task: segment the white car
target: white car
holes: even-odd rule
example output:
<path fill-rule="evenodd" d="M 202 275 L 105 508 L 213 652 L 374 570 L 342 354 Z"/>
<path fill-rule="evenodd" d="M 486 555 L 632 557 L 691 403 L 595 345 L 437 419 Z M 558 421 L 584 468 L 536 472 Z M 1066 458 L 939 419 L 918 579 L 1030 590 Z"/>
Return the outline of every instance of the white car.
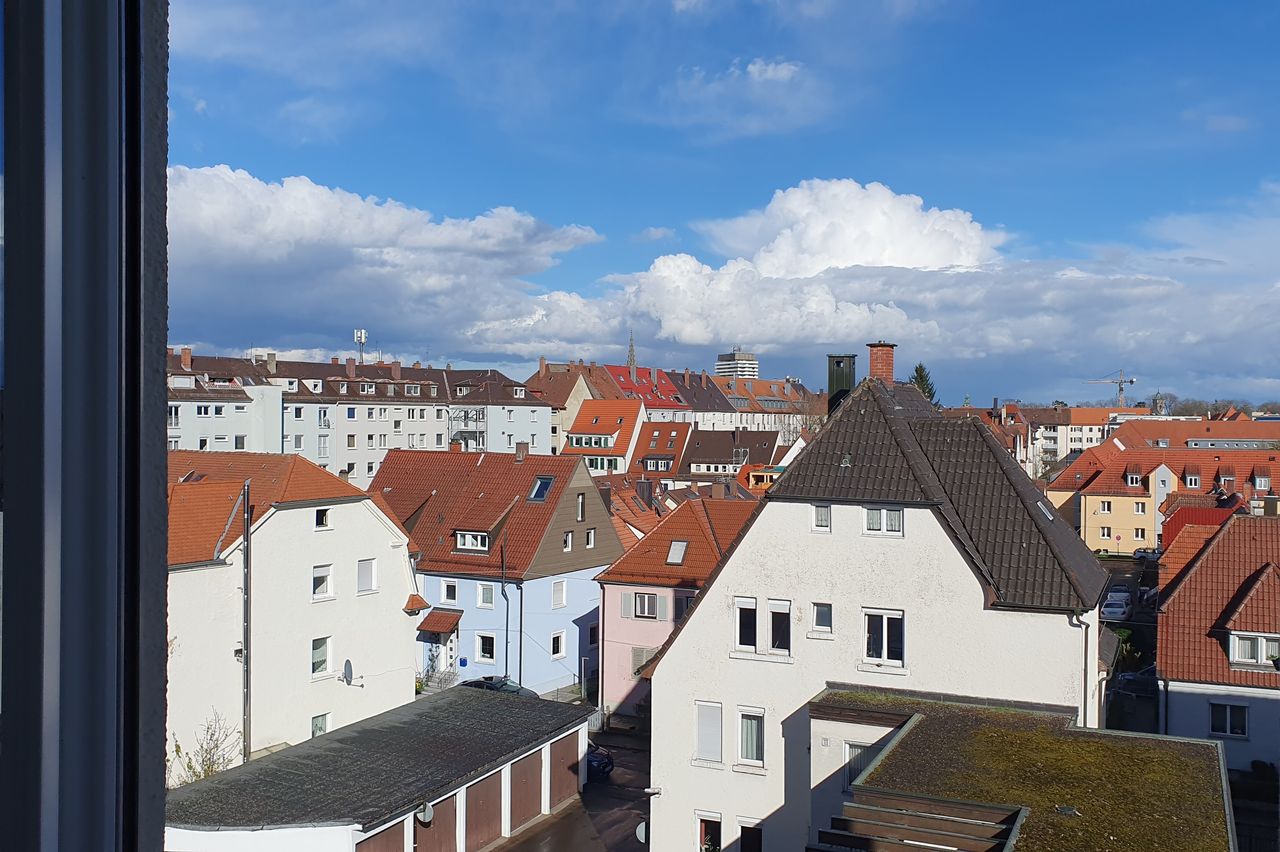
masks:
<path fill-rule="evenodd" d="M 1101 609 L 1101 618 L 1105 621 L 1123 621 L 1128 620 L 1132 612 L 1132 608 L 1130 604 L 1122 600 L 1112 598 L 1103 603 Z"/>
<path fill-rule="evenodd" d="M 1115 583 L 1108 588 L 1107 601 L 1117 600 L 1122 602 L 1127 606 L 1132 606 L 1132 594 L 1126 584 L 1120 583 Z"/>

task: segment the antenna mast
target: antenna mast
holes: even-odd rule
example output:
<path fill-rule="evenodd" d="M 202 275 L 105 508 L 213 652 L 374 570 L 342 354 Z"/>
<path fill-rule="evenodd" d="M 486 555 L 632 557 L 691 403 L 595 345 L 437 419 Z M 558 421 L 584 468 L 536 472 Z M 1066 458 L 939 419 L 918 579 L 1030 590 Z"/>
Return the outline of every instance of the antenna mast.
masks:
<path fill-rule="evenodd" d="M 354 342 L 357 344 L 359 352 L 359 364 L 364 365 L 364 349 L 368 339 L 368 332 L 364 329 L 356 329 L 354 332 Z"/>

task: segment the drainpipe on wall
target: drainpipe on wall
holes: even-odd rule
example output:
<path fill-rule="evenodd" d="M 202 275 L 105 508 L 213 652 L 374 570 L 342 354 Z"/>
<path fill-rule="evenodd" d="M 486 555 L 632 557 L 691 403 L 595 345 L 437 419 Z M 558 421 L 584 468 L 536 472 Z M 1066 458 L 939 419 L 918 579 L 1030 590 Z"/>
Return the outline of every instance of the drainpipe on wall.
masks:
<path fill-rule="evenodd" d="M 1081 726 L 1087 728 L 1089 695 L 1089 624 L 1082 618 L 1084 611 L 1076 608 L 1068 619 L 1075 618 L 1075 623 L 1071 625 L 1083 628 L 1083 640 L 1082 691 L 1080 702 Z"/>
<path fill-rule="evenodd" d="M 242 731 L 243 759 L 245 763 L 249 763 L 251 751 L 251 673 L 250 668 L 251 612 L 251 528 L 250 481 L 246 480 L 243 487 L 242 499 L 243 507 L 243 536 L 244 537 L 242 591 L 243 623 L 242 648 Z"/>
<path fill-rule="evenodd" d="M 504 631 L 504 678 L 509 678 L 509 658 L 510 640 L 509 633 L 510 611 L 510 602 L 506 584 L 506 563 L 505 559 L 506 529 L 503 533 L 503 540 L 500 546 L 501 581 L 501 593 L 505 602 Z"/>
<path fill-rule="evenodd" d="M 524 597 L 523 582 L 518 585 L 520 593 L 519 626 L 519 637 L 518 676 L 517 680 L 522 687 L 523 685 L 523 646 L 525 637 L 523 628 L 524 622 Z"/>

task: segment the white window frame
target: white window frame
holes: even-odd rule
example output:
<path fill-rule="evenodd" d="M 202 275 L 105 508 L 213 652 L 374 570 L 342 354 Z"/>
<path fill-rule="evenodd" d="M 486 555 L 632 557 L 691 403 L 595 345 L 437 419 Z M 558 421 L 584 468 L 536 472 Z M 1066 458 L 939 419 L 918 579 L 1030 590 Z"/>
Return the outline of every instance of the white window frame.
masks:
<path fill-rule="evenodd" d="M 496 594 L 496 588 L 494 583 L 478 582 L 476 585 L 476 607 L 479 609 L 486 609 L 491 610 L 495 608 Z M 489 594 L 489 600 L 487 604 L 484 600 L 484 592 L 487 590 Z"/>
<path fill-rule="evenodd" d="M 549 648 L 552 660 L 564 659 L 567 655 L 567 639 L 565 630 L 558 630 L 551 633 Z M 555 643 L 558 638 L 560 642 L 560 651 L 557 655 L 555 651 Z"/>
<path fill-rule="evenodd" d="M 634 594 L 635 603 L 633 611 L 633 616 L 638 619 L 652 620 L 656 620 L 658 616 L 657 594 L 650 592 L 638 592 Z M 642 608 L 641 601 L 646 603 Z"/>
<path fill-rule="evenodd" d="M 1248 633 L 1230 632 L 1230 659 L 1232 663 L 1237 664 L 1255 666 L 1271 666 L 1272 662 L 1268 655 L 1267 643 L 1280 643 L 1280 634 Z M 1240 652 L 1240 644 L 1242 640 L 1254 642 L 1255 654 L 1252 658 L 1243 656 Z M 1279 654 L 1280 649 L 1276 649 Z"/>
<path fill-rule="evenodd" d="M 818 633 L 834 633 L 834 608 L 832 603 L 822 602 L 813 602 L 811 609 L 811 631 Z M 830 623 L 826 626 L 820 626 L 818 622 L 818 614 L 821 607 L 825 607 L 828 613 Z"/>
<path fill-rule="evenodd" d="M 791 628 L 791 614 L 792 604 L 791 600 L 773 599 L 768 599 L 767 603 L 769 615 L 768 627 L 769 639 L 768 653 L 779 656 L 791 656 L 794 645 L 794 632 Z M 786 616 L 787 632 L 787 648 L 775 648 L 774 629 L 775 614 L 782 614 Z"/>
<path fill-rule="evenodd" d="M 316 680 L 323 679 L 332 675 L 332 662 L 334 658 L 332 636 L 326 636 L 313 638 L 311 646 L 311 676 L 312 680 Z M 315 670 L 315 662 L 316 642 L 323 642 L 325 651 L 324 670 Z"/>
<path fill-rule="evenodd" d="M 595 549 L 595 538 L 596 528 L 588 528 L 585 532 L 585 549 Z"/>
<path fill-rule="evenodd" d="M 314 520 L 315 524 L 314 528 L 317 530 L 327 530 L 332 529 L 331 520 L 331 508 L 323 507 L 315 510 Z"/>
<path fill-rule="evenodd" d="M 905 534 L 905 510 L 900 507 L 865 507 L 864 512 L 864 535 L 894 538 L 902 538 Z M 888 531 L 890 513 L 896 513 L 899 520 L 899 529 L 895 531 Z M 873 519 L 879 528 L 872 528 Z"/>
<path fill-rule="evenodd" d="M 322 736 L 328 732 L 328 725 L 330 713 L 326 713 L 318 714 L 312 717 L 311 722 L 311 737 Z M 317 732 L 317 720 L 320 724 L 321 730 Z"/>
<path fill-rule="evenodd" d="M 562 542 L 563 552 L 572 552 L 573 548 L 573 530 L 563 532 Z"/>
<path fill-rule="evenodd" d="M 1146 501 L 1135 501 L 1133 505 L 1134 507 L 1134 514 L 1137 516 L 1146 516 Z"/>
<path fill-rule="evenodd" d="M 1200 488 L 1200 476 L 1195 474 L 1188 474 L 1185 478 L 1186 488 Z"/>
<path fill-rule="evenodd" d="M 1260 476 L 1255 478 L 1255 489 L 1259 491 L 1266 491 L 1270 490 L 1270 476 Z"/>
<path fill-rule="evenodd" d="M 1141 487 L 1142 476 L 1139 474 L 1126 474 L 1126 483 L 1127 487 Z"/>
<path fill-rule="evenodd" d="M 905 613 L 901 610 L 864 607 L 862 611 L 863 617 L 863 631 L 861 651 L 861 658 L 863 662 L 869 665 L 897 668 L 906 668 L 906 646 Z M 868 654 L 867 639 L 869 632 L 868 616 L 879 616 L 882 620 L 882 657 L 873 657 Z M 902 623 L 902 660 L 895 660 L 889 657 L 889 618 L 899 618 Z"/>
<path fill-rule="evenodd" d="M 1248 715 L 1249 705 L 1232 703 L 1225 701 L 1211 701 L 1209 703 L 1209 722 L 1208 727 L 1209 735 L 1215 738 L 1224 738 L 1244 740 L 1249 739 L 1249 720 Z M 1214 729 L 1213 710 L 1215 706 L 1225 707 L 1226 719 L 1226 729 L 1221 731 Z M 1241 710 L 1244 715 L 1243 734 L 1231 733 L 1231 718 L 1233 710 Z"/>
<path fill-rule="evenodd" d="M 442 578 L 440 589 L 440 600 L 442 604 L 457 604 L 459 597 L 459 588 L 458 581 L 453 579 Z M 447 593 L 451 585 L 453 589 L 452 597 Z"/>
<path fill-rule="evenodd" d="M 824 534 L 829 534 L 832 530 L 832 507 L 830 503 L 817 503 L 812 505 L 811 522 L 811 531 Z M 825 524 L 821 523 L 824 519 L 825 514 Z"/>
<path fill-rule="evenodd" d="M 1146 530 L 1143 528 L 1135 528 L 1134 533 L 1134 541 L 1146 541 Z"/>
<path fill-rule="evenodd" d="M 586 496 L 584 492 L 581 492 L 576 495 L 576 518 L 578 522 L 584 522 L 586 514 Z"/>
<path fill-rule="evenodd" d="M 496 637 L 496 633 L 491 631 L 477 631 L 475 635 L 475 654 L 474 659 L 477 664 L 484 665 L 496 665 L 496 652 L 497 646 Z M 487 638 L 492 641 L 493 653 L 491 657 L 484 657 L 482 651 L 482 642 L 483 638 Z"/>
<path fill-rule="evenodd" d="M 756 653 L 758 650 L 760 634 L 759 627 L 759 612 L 757 599 L 745 597 L 734 597 L 733 637 L 735 650 L 742 652 Z M 754 618 L 755 643 L 751 645 L 745 645 L 741 643 L 741 612 L 744 608 L 752 610 Z"/>
<path fill-rule="evenodd" d="M 736 714 L 737 720 L 737 764 L 762 768 L 765 766 L 765 747 L 766 735 L 765 728 L 766 714 L 764 708 L 749 706 L 738 706 Z M 749 716 L 759 718 L 759 758 L 748 758 L 743 753 L 743 727 L 744 719 Z"/>
<path fill-rule="evenodd" d="M 332 564 L 313 565 L 312 576 L 313 582 L 311 600 L 314 602 L 333 600 L 335 596 L 332 573 Z M 324 577 L 324 591 L 318 595 L 315 590 L 315 580 L 320 577 Z"/>
<path fill-rule="evenodd" d="M 1099 514 L 1112 514 L 1112 500 L 1100 500 L 1099 505 Z"/>
<path fill-rule="evenodd" d="M 455 550 L 474 552 L 489 552 L 490 540 L 488 532 L 457 530 L 455 534 Z"/>
<path fill-rule="evenodd" d="M 665 560 L 665 565 L 683 565 L 687 552 L 689 542 L 687 540 L 673 539 L 669 544 L 668 553 Z"/>
<path fill-rule="evenodd" d="M 695 700 L 695 741 L 694 760 L 699 762 L 713 764 L 723 764 L 724 757 L 723 706 L 721 702 Z M 717 723 L 718 737 L 716 742 L 703 742 L 700 736 L 700 723 L 703 713 L 699 708 L 707 708 L 707 712 L 715 712 Z M 709 755 L 713 744 L 715 757 Z"/>
<path fill-rule="evenodd" d="M 551 608 L 556 609 L 565 608 L 567 605 L 567 581 L 563 579 L 558 579 L 552 581 L 551 594 Z"/>
<path fill-rule="evenodd" d="M 1100 537 L 1110 541 L 1112 537 L 1112 528 L 1109 526 L 1100 526 L 1099 531 Z"/>
<path fill-rule="evenodd" d="M 370 558 L 357 560 L 356 583 L 357 594 L 369 594 L 377 592 L 379 588 L 377 562 L 376 558 Z M 370 572 L 370 585 L 366 588 L 361 588 L 361 576 L 362 566 L 367 563 L 369 564 Z"/>

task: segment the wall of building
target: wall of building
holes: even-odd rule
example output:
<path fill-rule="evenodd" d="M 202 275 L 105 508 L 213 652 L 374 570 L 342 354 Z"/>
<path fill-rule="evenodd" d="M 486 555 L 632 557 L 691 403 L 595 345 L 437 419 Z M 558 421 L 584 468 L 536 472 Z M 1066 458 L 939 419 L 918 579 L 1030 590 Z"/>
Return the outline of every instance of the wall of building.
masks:
<path fill-rule="evenodd" d="M 810 835 L 809 842 L 817 843 L 817 828 L 829 828 L 831 817 L 840 814 L 842 803 L 848 800 L 846 789 L 848 743 L 855 743 L 871 749 L 882 748 L 898 729 L 892 727 L 844 722 L 822 719 L 810 719 L 809 723 L 810 735 L 809 747 L 810 763 L 809 787 L 811 791 Z"/>
<path fill-rule="evenodd" d="M 1229 769 L 1250 770 L 1252 761 L 1259 760 L 1280 766 L 1280 685 L 1275 689 L 1239 687 L 1173 681 L 1169 683 L 1167 695 L 1161 705 L 1162 721 L 1161 730 L 1171 735 L 1220 740 L 1223 744 L 1226 763 Z M 1243 705 L 1248 707 L 1245 738 L 1212 734 L 1210 720 L 1212 703 Z"/>
<path fill-rule="evenodd" d="M 677 611 L 676 596 L 691 598 L 695 592 L 661 587 L 626 585 L 602 583 L 602 617 L 601 708 L 606 712 L 627 715 L 640 715 L 648 712 L 650 686 L 648 681 L 635 675 L 633 649 L 642 649 L 649 657 L 663 644 L 674 628 Z M 662 602 L 657 609 L 657 618 L 651 619 L 628 616 L 629 607 L 624 606 L 623 598 L 637 593 L 652 593 Z"/>
<path fill-rule="evenodd" d="M 280 420 L 281 390 L 268 385 L 243 388 L 248 398 L 230 399 L 192 400 L 172 398 L 169 402 L 170 411 L 167 432 L 170 449 L 228 451 L 239 449 L 252 452 L 280 452 L 282 447 Z M 243 439 L 244 447 L 236 447 L 237 435 Z M 199 416 L 197 412 L 206 408 L 210 411 L 207 416 Z M 175 407 L 178 415 L 177 424 L 173 422 L 172 413 Z M 208 444 L 202 447 L 202 438 Z"/>
<path fill-rule="evenodd" d="M 1131 554 L 1136 550 L 1156 547 L 1159 514 L 1157 505 L 1152 497 L 1146 496 L 1097 495 L 1081 494 L 1079 498 L 1079 531 L 1082 539 L 1091 550 L 1101 549 L 1113 553 Z M 1136 513 L 1139 506 L 1144 510 L 1142 514 Z M 1141 539 L 1137 534 L 1138 529 L 1142 531 Z M 1109 502 L 1110 510 L 1104 511 Z"/>
<path fill-rule="evenodd" d="M 245 829 L 227 830 L 196 830 L 166 826 L 164 849 L 169 850 L 183 850 L 187 852 L 353 852 L 359 831 L 358 825 L 344 826 L 314 826 L 275 828 L 252 830 Z"/>
<path fill-rule="evenodd" d="M 1097 725 L 1097 612 L 1087 614 L 1088 630 L 1073 626 L 1067 615 L 984 609 L 984 590 L 933 511 L 906 508 L 903 538 L 866 535 L 861 506 L 833 506 L 831 533 L 811 532 L 811 505 L 775 502 L 766 506 L 715 583 L 707 589 L 653 676 L 653 730 L 663 732 L 664 748 L 652 753 L 652 783 L 664 790 L 651 804 L 654 848 L 687 848 L 693 841 L 695 809 L 769 819 L 799 845 L 807 833 L 810 776 L 806 704 L 830 681 L 1076 707 L 1085 704 L 1086 724 Z M 769 599 L 791 601 L 791 655 L 735 651 L 735 595 L 756 598 L 758 642 L 767 649 Z M 905 667 L 881 667 L 864 662 L 864 606 L 904 612 Z M 725 761 L 716 766 L 698 765 L 695 755 L 695 700 L 721 703 Z M 733 766 L 737 745 L 737 707 L 765 709 L 765 769 Z M 833 603 L 833 630 L 826 635 L 811 631 L 813 602 Z"/>

